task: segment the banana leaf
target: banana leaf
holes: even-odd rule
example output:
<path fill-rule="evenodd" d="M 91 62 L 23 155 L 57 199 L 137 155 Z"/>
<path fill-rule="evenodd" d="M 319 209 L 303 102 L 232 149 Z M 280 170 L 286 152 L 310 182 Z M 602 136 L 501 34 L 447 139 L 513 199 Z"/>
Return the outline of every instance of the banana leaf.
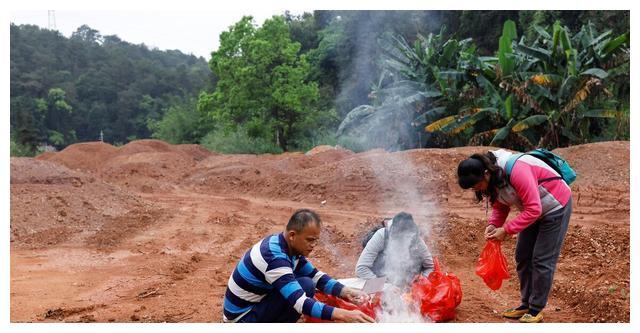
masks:
<path fill-rule="evenodd" d="M 613 30 L 609 30 L 603 33 L 599 36 L 591 40 L 590 43 L 585 47 L 592 47 L 600 43 L 604 40 L 611 35 L 612 31 Z"/>
<path fill-rule="evenodd" d="M 433 119 L 437 119 L 442 117 L 447 113 L 447 109 L 444 107 L 437 107 L 429 110 L 417 117 L 412 122 L 413 126 L 422 126 L 426 123 L 430 123 Z"/>
<path fill-rule="evenodd" d="M 490 143 L 491 146 L 497 145 L 505 139 L 511 131 L 511 128 L 514 122 L 513 119 L 509 121 L 507 125 L 499 129 L 498 131 Z"/>
<path fill-rule="evenodd" d="M 448 70 L 450 71 L 440 71 L 439 74 L 440 77 L 452 78 L 459 81 L 462 80 L 464 80 L 466 77 L 466 73 L 462 71 Z"/>
<path fill-rule="evenodd" d="M 452 134 L 457 134 L 472 126 L 474 122 L 471 122 L 471 116 L 467 116 L 459 117 L 455 116 L 455 121 L 449 122 L 445 125 L 440 128 L 439 130 L 445 133 Z"/>
<path fill-rule="evenodd" d="M 549 33 L 545 31 L 545 29 L 537 25 L 534 25 L 534 30 L 542 37 L 547 40 L 551 40 L 552 38 L 552 37 Z"/>
<path fill-rule="evenodd" d="M 534 95 L 537 96 L 542 96 L 555 103 L 557 99 L 556 100 L 557 97 L 553 95 L 549 89 L 543 86 L 535 85 L 531 85 L 530 88 Z M 535 98 L 541 102 L 543 102 L 537 98 Z"/>
<path fill-rule="evenodd" d="M 480 87 L 481 88 L 490 96 L 491 100 L 494 105 L 502 103 L 502 99 L 500 95 L 491 82 L 486 78 L 482 75 L 480 75 L 476 77 L 476 81 Z"/>
<path fill-rule="evenodd" d="M 621 35 L 610 41 L 605 45 L 601 54 L 605 57 L 609 55 L 610 53 L 614 51 L 623 44 L 627 42 L 629 38 L 629 34 L 628 32 Z"/>
<path fill-rule="evenodd" d="M 511 94 L 505 99 L 504 103 L 505 109 L 505 119 L 508 120 L 512 119 L 513 114 L 512 105 L 512 96 Z"/>
<path fill-rule="evenodd" d="M 444 127 L 448 125 L 457 120 L 455 115 L 454 115 L 446 117 L 431 123 L 425 127 L 425 131 L 428 132 L 433 132 L 441 130 Z"/>
<path fill-rule="evenodd" d="M 562 127 L 560 131 L 561 135 L 562 135 L 567 138 L 572 142 L 576 142 L 578 141 L 578 137 L 571 132 L 572 131 L 565 127 Z"/>
<path fill-rule="evenodd" d="M 608 73 L 604 70 L 599 68 L 591 68 L 587 70 L 586 70 L 581 73 L 581 75 L 589 75 L 597 77 L 601 79 L 604 79 L 608 77 Z"/>
<path fill-rule="evenodd" d="M 338 136 L 341 135 L 350 128 L 359 126 L 364 120 L 364 119 L 373 114 L 376 110 L 373 106 L 367 105 L 360 105 L 350 111 L 340 125 L 336 133 Z"/>
<path fill-rule="evenodd" d="M 561 32 L 560 33 L 560 40 L 563 50 L 565 51 L 573 49 L 569 38 L 568 32 L 563 28 Z"/>
<path fill-rule="evenodd" d="M 598 118 L 615 118 L 621 113 L 617 110 L 616 110 L 594 109 L 586 111 L 582 115 L 583 117 Z"/>
<path fill-rule="evenodd" d="M 552 56 L 553 58 L 556 54 L 557 49 L 559 42 L 560 37 L 560 33 L 562 29 L 559 21 L 556 21 L 553 26 L 553 31 L 552 50 Z"/>
<path fill-rule="evenodd" d="M 449 40 L 444 44 L 442 54 L 439 60 L 439 65 L 441 66 L 445 66 L 450 62 L 453 55 L 457 49 L 458 47 L 458 43 L 454 38 L 453 40 Z"/>
<path fill-rule="evenodd" d="M 519 70 L 519 72 L 526 72 L 531 70 L 531 66 L 532 67 L 537 64 L 541 64 L 544 66 L 545 64 L 541 62 L 542 61 L 536 58 L 535 59 L 527 61 L 524 62 L 521 66 Z"/>
<path fill-rule="evenodd" d="M 569 76 L 564 79 L 564 80 L 558 91 L 557 98 L 558 103 L 562 103 L 567 101 L 571 98 L 572 98 L 571 92 L 579 81 L 577 77 L 573 76 Z"/>
<path fill-rule="evenodd" d="M 492 63 L 496 63 L 498 60 L 498 58 L 497 57 L 489 56 L 482 56 L 477 58 L 482 62 Z"/>
<path fill-rule="evenodd" d="M 511 20 L 508 20 L 504 22 L 502 35 L 509 39 L 511 41 L 517 39 L 517 33 L 516 26 L 515 22 Z"/>
<path fill-rule="evenodd" d="M 516 44 L 515 49 L 515 50 L 534 58 L 538 59 L 547 63 L 551 63 L 551 54 L 552 53 L 547 50 L 541 48 L 533 47 L 525 46 L 527 45 Z"/>
<path fill-rule="evenodd" d="M 537 126 L 547 121 L 548 117 L 545 115 L 534 115 L 520 121 L 513 126 L 512 129 L 513 132 L 520 132 L 525 130 L 529 128 Z"/>
<path fill-rule="evenodd" d="M 495 108 L 487 108 L 477 112 L 473 115 L 469 115 L 456 119 L 456 121 L 442 127 L 440 131 L 451 134 L 457 134 L 469 128 L 479 121 L 485 118 L 495 112 Z"/>
<path fill-rule="evenodd" d="M 506 36 L 502 35 L 499 40 L 499 49 L 498 56 L 500 67 L 502 71 L 502 76 L 509 76 L 512 72 L 515 64 L 512 55 L 512 50 L 511 46 L 512 40 Z"/>

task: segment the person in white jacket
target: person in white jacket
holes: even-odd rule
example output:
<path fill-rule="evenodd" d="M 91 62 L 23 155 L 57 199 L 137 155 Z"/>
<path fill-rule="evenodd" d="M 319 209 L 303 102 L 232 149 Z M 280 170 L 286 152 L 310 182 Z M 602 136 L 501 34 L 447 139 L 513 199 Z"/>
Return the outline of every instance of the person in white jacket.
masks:
<path fill-rule="evenodd" d="M 400 212 L 383 227 L 376 231 L 364 248 L 356 265 L 355 273 L 358 278 L 366 280 L 384 276 L 389 283 L 403 289 L 409 286 L 416 275 L 421 274 L 427 276 L 434 268 L 433 258 L 426 244 L 420 236 L 420 232 L 411 215 L 405 212 Z"/>

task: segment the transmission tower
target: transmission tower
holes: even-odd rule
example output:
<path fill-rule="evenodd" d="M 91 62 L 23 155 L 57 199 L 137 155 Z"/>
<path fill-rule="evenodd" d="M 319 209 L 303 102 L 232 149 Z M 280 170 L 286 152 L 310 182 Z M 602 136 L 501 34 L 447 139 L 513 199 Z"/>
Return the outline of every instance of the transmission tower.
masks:
<path fill-rule="evenodd" d="M 55 11 L 53 10 L 48 10 L 48 29 L 53 30 L 57 30 L 55 15 Z"/>

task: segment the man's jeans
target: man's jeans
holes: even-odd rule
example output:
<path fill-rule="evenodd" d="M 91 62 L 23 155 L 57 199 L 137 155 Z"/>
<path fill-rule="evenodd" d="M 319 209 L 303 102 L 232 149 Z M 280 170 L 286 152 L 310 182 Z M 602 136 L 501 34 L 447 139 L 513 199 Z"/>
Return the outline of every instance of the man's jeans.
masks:
<path fill-rule="evenodd" d="M 278 290 L 274 290 L 264 298 L 257 304 L 248 313 L 238 320 L 238 323 L 295 323 L 300 318 L 301 314 L 296 311 L 293 307 L 282 295 Z M 315 293 L 315 287 L 312 279 L 305 277 L 297 277 L 296 279 L 304 291 L 307 297 L 314 297 Z"/>

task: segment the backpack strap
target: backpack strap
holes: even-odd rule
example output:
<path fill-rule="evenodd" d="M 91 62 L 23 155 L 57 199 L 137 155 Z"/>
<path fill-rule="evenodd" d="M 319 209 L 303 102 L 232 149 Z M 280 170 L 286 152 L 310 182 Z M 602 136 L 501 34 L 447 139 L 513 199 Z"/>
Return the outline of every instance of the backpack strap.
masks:
<path fill-rule="evenodd" d="M 390 220 L 383 220 L 382 225 L 383 223 L 384 235 L 384 243 L 383 252 L 385 248 L 386 250 L 387 242 L 388 244 L 389 233 L 387 224 L 388 223 L 386 222 Z"/>
<path fill-rule="evenodd" d="M 513 167 L 516 161 L 525 154 L 523 153 L 518 153 L 514 154 L 510 157 L 509 158 L 506 163 L 505 168 L 506 179 L 507 183 L 510 183 L 510 178 Z"/>
<path fill-rule="evenodd" d="M 510 185 L 510 179 L 511 173 L 516 161 L 527 153 L 518 153 L 512 155 L 508 160 L 505 166 L 506 180 Z M 556 177 L 551 177 L 538 180 L 538 184 L 549 181 L 563 179 L 561 176 L 554 176 Z M 557 169 L 545 161 L 545 163 L 551 167 L 555 171 L 560 174 L 562 174 Z M 544 160 L 536 155 L 528 154 L 540 159 Z"/>
<path fill-rule="evenodd" d="M 554 180 L 562 180 L 563 178 L 559 176 L 555 176 L 557 177 L 551 177 L 542 179 L 538 181 L 538 184 L 549 181 Z"/>

